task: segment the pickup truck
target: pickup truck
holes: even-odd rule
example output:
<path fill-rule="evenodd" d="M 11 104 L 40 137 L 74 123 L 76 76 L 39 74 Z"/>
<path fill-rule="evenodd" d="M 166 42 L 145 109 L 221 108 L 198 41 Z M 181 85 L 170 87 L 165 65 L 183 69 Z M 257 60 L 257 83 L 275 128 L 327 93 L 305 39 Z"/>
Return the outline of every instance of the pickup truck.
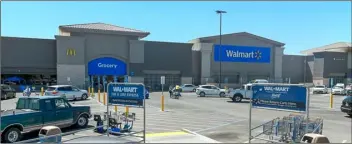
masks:
<path fill-rule="evenodd" d="M 227 94 L 230 99 L 232 99 L 233 102 L 241 102 L 243 98 L 244 99 L 249 99 L 251 98 L 253 93 L 252 90 L 252 84 L 250 83 L 248 84 L 244 84 L 240 89 L 230 90 L 228 92 L 228 94 Z"/>
<path fill-rule="evenodd" d="M 65 98 L 58 96 L 32 96 L 30 97 L 19 97 L 16 105 L 16 109 L 11 110 L 7 110 L 1 111 L 1 133 L 2 140 L 7 143 L 11 143 L 16 142 L 21 140 L 22 134 L 38 130 L 45 126 L 57 126 L 63 128 L 72 126 L 76 126 L 82 128 L 87 126 L 89 121 L 87 120 L 91 117 L 90 106 L 72 106 Z"/>

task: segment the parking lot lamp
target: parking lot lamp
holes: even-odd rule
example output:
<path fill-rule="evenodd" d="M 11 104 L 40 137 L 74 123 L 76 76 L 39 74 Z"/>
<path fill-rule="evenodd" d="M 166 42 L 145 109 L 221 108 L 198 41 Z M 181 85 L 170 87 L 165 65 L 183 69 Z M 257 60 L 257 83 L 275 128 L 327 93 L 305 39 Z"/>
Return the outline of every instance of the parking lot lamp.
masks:
<path fill-rule="evenodd" d="M 216 10 L 216 13 L 220 15 L 220 27 L 219 25 L 220 31 L 220 36 L 219 34 L 220 39 L 219 42 L 220 40 L 219 44 L 220 42 L 219 53 L 219 59 L 220 63 L 219 70 L 219 86 L 221 89 L 221 67 L 222 63 L 221 59 L 221 55 L 222 39 L 222 15 L 223 13 L 227 13 L 226 11 L 218 10 Z"/>

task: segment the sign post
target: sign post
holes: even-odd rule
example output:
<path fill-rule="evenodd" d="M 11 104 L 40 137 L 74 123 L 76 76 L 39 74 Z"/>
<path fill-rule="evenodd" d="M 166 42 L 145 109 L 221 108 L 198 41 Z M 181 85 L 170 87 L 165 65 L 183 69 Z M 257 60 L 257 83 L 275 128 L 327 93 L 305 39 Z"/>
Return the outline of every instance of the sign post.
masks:
<path fill-rule="evenodd" d="M 109 113 L 109 107 L 110 105 L 119 106 L 117 105 L 128 107 L 134 107 L 143 108 L 144 127 L 143 125 L 144 130 L 139 132 L 143 132 L 143 138 L 144 144 L 146 141 L 146 125 L 145 96 L 145 88 L 144 84 L 140 83 L 109 83 L 107 86 L 107 108 L 108 120 L 110 116 Z M 108 122 L 108 127 L 110 127 L 109 124 Z M 109 135 L 109 131 L 108 134 L 106 135 Z"/>

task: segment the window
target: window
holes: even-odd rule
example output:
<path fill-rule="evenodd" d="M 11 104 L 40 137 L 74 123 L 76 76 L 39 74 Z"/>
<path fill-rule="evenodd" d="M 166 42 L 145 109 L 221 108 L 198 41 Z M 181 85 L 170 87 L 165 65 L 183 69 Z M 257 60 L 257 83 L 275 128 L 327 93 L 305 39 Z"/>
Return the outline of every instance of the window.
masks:
<path fill-rule="evenodd" d="M 73 91 L 79 91 L 79 89 L 75 87 L 71 87 Z"/>
<path fill-rule="evenodd" d="M 53 91 L 57 88 L 53 87 L 49 87 L 48 86 L 47 91 Z"/>
<path fill-rule="evenodd" d="M 45 104 L 46 110 L 50 111 L 54 110 L 53 109 L 52 105 L 51 100 L 45 100 Z"/>
<path fill-rule="evenodd" d="M 316 86 L 316 88 L 325 88 L 325 86 Z"/>
<path fill-rule="evenodd" d="M 211 86 L 202 86 L 202 88 L 207 89 L 212 89 Z"/>
<path fill-rule="evenodd" d="M 67 103 L 62 99 L 55 99 L 55 103 L 56 109 L 61 109 L 68 108 L 69 107 Z"/>
<path fill-rule="evenodd" d="M 60 91 L 66 91 L 65 87 L 58 87 L 57 89 Z"/>
<path fill-rule="evenodd" d="M 212 89 L 219 89 L 217 87 L 213 86 L 212 85 Z"/>
<path fill-rule="evenodd" d="M 16 109 L 27 109 L 36 110 L 40 110 L 39 107 L 40 106 L 39 103 L 39 99 L 27 98 L 20 98 L 17 103 L 17 105 Z"/>
<path fill-rule="evenodd" d="M 247 86 L 247 90 L 251 90 L 251 86 Z"/>

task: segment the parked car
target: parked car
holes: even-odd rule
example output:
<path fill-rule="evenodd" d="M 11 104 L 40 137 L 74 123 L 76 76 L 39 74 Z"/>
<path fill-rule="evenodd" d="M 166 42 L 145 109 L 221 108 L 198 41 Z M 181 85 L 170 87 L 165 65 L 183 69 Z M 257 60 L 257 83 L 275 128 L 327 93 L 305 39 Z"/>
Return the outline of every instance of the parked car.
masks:
<path fill-rule="evenodd" d="M 329 139 L 325 136 L 320 134 L 310 133 L 308 133 L 304 135 L 301 139 L 300 143 L 330 143 Z"/>
<path fill-rule="evenodd" d="M 341 112 L 343 112 L 347 114 L 352 117 L 352 90 L 350 90 L 346 92 L 346 96 L 347 95 L 343 100 L 340 108 L 341 110 Z"/>
<path fill-rule="evenodd" d="M 337 95 L 341 95 L 345 94 L 345 89 L 343 87 L 339 86 L 334 86 L 332 89 L 332 94 Z"/>
<path fill-rule="evenodd" d="M 88 94 L 87 90 L 83 90 L 71 85 L 55 85 L 53 86 L 49 86 L 45 92 L 45 95 L 52 96 L 64 96 L 69 100 L 75 100 L 79 99 L 84 100 L 88 98 Z"/>
<path fill-rule="evenodd" d="M 225 97 L 226 95 L 226 91 L 225 89 L 221 89 L 213 85 L 201 85 L 197 88 L 196 89 L 196 94 L 200 96 L 200 97 L 211 96 L 216 96 Z"/>
<path fill-rule="evenodd" d="M 312 90 L 313 94 L 327 94 L 328 92 L 328 90 L 326 86 L 324 85 L 318 85 L 312 88 Z"/>
<path fill-rule="evenodd" d="M 16 90 L 14 89 L 10 86 L 5 84 L 2 84 L 0 85 L 1 89 L 1 99 L 15 98 L 16 96 Z"/>
<path fill-rule="evenodd" d="M 334 86 L 336 86 L 340 87 L 345 88 L 345 84 L 343 83 L 338 83 Z"/>
<path fill-rule="evenodd" d="M 7 143 L 11 143 L 16 142 L 21 140 L 23 133 L 27 133 L 32 131 L 39 130 L 45 126 L 57 126 L 61 128 L 73 126 L 74 125 L 81 128 L 87 127 L 89 121 L 88 121 L 91 116 L 91 111 L 89 106 L 73 106 L 65 99 L 59 96 L 32 96 L 30 97 L 19 97 L 16 105 L 16 109 L 10 110 L 1 111 L 1 133 L 2 139 Z"/>
<path fill-rule="evenodd" d="M 250 82 L 249 84 L 245 84 L 239 89 L 229 90 L 227 95 L 228 95 L 230 99 L 234 102 L 241 102 L 243 98 L 244 99 L 249 99 L 251 98 L 253 94 L 252 89 L 252 85 Z"/>
<path fill-rule="evenodd" d="M 195 92 L 197 87 L 198 86 L 196 86 L 192 84 L 184 84 L 181 86 L 182 92 Z"/>
<path fill-rule="evenodd" d="M 345 88 L 345 91 L 352 90 L 352 83 L 348 84 L 347 84 Z"/>
<path fill-rule="evenodd" d="M 265 79 L 255 79 L 249 82 L 250 83 L 269 83 L 269 81 Z"/>

